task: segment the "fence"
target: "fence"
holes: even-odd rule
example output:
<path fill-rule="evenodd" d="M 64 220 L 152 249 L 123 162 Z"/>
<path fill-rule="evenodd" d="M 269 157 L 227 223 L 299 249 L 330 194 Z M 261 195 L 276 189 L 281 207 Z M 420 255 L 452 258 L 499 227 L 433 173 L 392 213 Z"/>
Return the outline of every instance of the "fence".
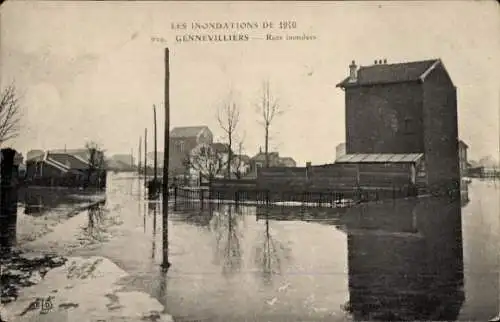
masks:
<path fill-rule="evenodd" d="M 258 189 L 255 185 L 251 186 L 247 183 L 243 183 L 231 185 L 226 182 L 225 185 L 217 184 L 207 187 L 198 187 L 194 188 L 186 187 L 175 187 L 169 192 L 175 202 L 202 202 L 227 203 L 265 205 L 277 204 L 284 205 L 330 207 L 341 207 L 355 203 L 412 197 L 417 195 L 417 190 L 414 186 L 410 186 L 386 188 L 361 188 L 345 190 L 306 191 L 294 190 L 283 190 L 279 191 L 265 190 Z"/>

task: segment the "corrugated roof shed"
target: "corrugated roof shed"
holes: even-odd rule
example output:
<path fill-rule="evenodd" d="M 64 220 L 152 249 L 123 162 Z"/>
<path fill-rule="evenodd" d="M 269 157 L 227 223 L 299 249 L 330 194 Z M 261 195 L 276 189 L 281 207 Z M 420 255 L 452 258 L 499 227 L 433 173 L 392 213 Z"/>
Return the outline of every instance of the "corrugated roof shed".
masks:
<path fill-rule="evenodd" d="M 440 62 L 439 58 L 430 60 L 391 64 L 377 64 L 369 66 L 361 66 L 357 72 L 357 80 L 354 82 L 349 82 L 349 77 L 346 78 L 336 86 L 341 87 L 359 86 L 379 84 L 395 83 L 419 81 L 423 77 Z"/>
<path fill-rule="evenodd" d="M 413 154 L 347 154 L 340 157 L 336 160 L 336 163 L 413 163 L 419 161 L 423 157 L 423 153 L 415 153 Z"/>

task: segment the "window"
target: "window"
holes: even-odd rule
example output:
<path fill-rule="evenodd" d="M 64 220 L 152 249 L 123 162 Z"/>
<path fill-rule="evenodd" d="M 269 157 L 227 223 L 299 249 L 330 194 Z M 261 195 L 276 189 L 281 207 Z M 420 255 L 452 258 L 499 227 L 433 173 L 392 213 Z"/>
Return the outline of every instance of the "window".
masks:
<path fill-rule="evenodd" d="M 183 141 L 179 141 L 176 143 L 178 151 L 180 152 L 184 152 L 184 143 Z"/>
<path fill-rule="evenodd" d="M 407 134 L 413 134 L 415 130 L 414 127 L 414 123 L 413 119 L 407 117 L 407 118 L 404 119 L 404 133 Z"/>

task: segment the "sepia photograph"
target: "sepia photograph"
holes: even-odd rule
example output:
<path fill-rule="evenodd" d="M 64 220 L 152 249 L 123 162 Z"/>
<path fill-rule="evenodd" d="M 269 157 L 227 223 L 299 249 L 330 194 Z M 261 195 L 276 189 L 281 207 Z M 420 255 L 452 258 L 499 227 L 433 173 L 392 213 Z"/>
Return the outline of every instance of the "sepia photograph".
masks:
<path fill-rule="evenodd" d="M 0 4 L 0 322 L 111 322 L 168 321 L 172 322 L 447 321 L 500 321 L 500 12 L 499 1 L 8 1 Z"/>

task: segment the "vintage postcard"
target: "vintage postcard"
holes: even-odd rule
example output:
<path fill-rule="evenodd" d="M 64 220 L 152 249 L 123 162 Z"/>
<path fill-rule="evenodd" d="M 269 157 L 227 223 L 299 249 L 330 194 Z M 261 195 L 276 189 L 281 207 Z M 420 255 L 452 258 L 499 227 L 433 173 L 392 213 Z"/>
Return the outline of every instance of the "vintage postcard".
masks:
<path fill-rule="evenodd" d="M 1 184 L 0 225 L 1 321 L 184 321 L 498 321 L 500 302 L 500 178 L 499 123 L 500 18 L 498 1 L 326 1 L 320 2 L 4 1 L 0 7 L 0 112 Z"/>

